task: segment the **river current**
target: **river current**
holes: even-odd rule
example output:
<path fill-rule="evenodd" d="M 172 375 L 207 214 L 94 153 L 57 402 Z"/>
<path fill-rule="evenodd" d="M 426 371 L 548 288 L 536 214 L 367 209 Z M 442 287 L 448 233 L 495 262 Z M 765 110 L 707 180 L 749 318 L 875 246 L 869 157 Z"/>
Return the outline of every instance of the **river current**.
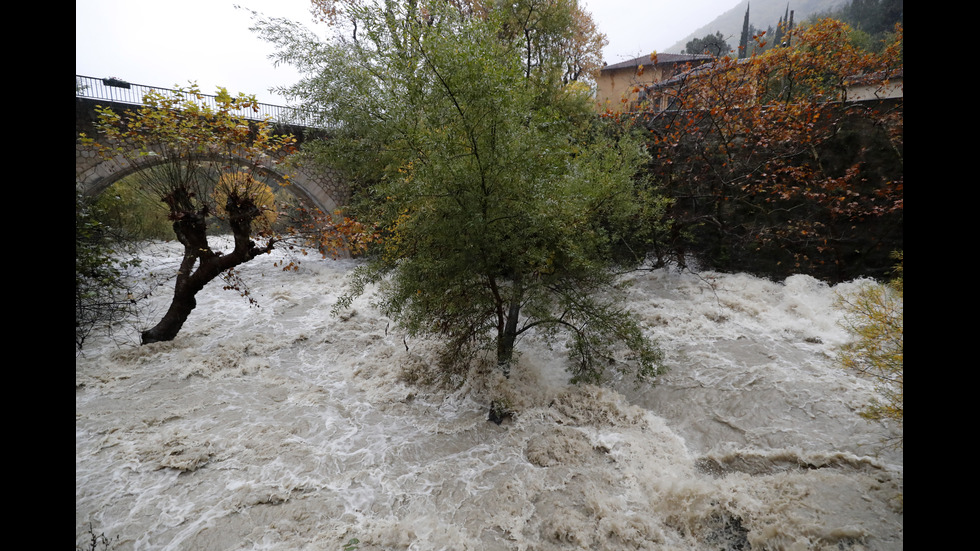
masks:
<path fill-rule="evenodd" d="M 631 273 L 627 299 L 666 354 L 669 371 L 652 386 L 613 381 L 605 387 L 568 385 L 560 345 L 552 349 L 532 336 L 519 342 L 520 357 L 508 381 L 489 370 L 476 370 L 459 389 L 428 386 L 436 343 L 407 338 L 373 306 L 370 292 L 339 316 L 329 314 L 355 261 L 303 257 L 297 272 L 283 272 L 271 264 L 284 258 L 282 251 L 255 260 L 239 271 L 258 307 L 214 281 L 199 295 L 197 308 L 174 342 L 137 346 L 135 328 L 118 327 L 110 337 L 93 340 L 76 357 L 76 544 L 86 548 L 91 532 L 107 536 L 116 550 L 340 550 L 354 538 L 360 550 L 856 550 L 903 549 L 903 454 L 886 443 L 899 434 L 886 425 L 865 421 L 858 412 L 873 397 L 873 384 L 835 366 L 833 350 L 847 338 L 834 305 L 835 293 L 851 292 L 864 281 L 830 286 L 803 275 L 776 282 L 745 275 L 654 270 Z M 143 269 L 159 277 L 175 271 L 179 249 L 172 243 L 147 247 Z M 499 425 L 486 421 L 490 396 L 506 396 L 517 413 Z M 144 314 L 154 323 L 169 303 L 172 281 L 154 289 Z"/>

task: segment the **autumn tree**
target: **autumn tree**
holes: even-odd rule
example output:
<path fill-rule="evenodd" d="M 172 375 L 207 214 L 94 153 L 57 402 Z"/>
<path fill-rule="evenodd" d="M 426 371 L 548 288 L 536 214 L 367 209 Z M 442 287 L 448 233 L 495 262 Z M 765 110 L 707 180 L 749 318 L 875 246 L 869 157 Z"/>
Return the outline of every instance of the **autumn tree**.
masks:
<path fill-rule="evenodd" d="M 863 416 L 870 420 L 896 422 L 899 428 L 903 425 L 904 407 L 904 355 L 903 252 L 894 253 L 894 258 L 898 261 L 892 278 L 884 284 L 867 283 L 855 292 L 838 296 L 837 304 L 844 312 L 841 324 L 850 334 L 852 339 L 838 349 L 837 362 L 843 367 L 869 377 L 875 384 L 876 396 L 862 412 Z M 900 447 L 904 443 L 900 438 L 897 443 Z"/>
<path fill-rule="evenodd" d="M 142 107 L 120 113 L 108 107 L 97 107 L 99 139 L 82 135 L 82 142 L 98 148 L 102 155 L 121 164 L 141 189 L 165 203 L 176 239 L 184 248 L 169 309 L 157 324 L 141 333 L 142 344 L 173 340 L 197 304 L 195 295 L 217 277 L 225 277 L 229 286 L 244 292 L 232 269 L 272 250 L 283 237 L 272 231 L 271 223 L 277 216 L 274 198 L 266 179 L 269 170 L 278 163 L 279 156 L 293 151 L 295 139 L 292 135 L 275 135 L 271 122 L 249 120 L 243 115 L 256 109 L 255 97 L 239 94 L 236 98 L 220 88 L 212 107 L 194 85 L 172 93 L 152 91 L 144 95 Z M 216 218 L 227 222 L 233 239 L 233 249 L 224 252 L 215 249 L 209 238 L 209 223 Z M 337 235 L 332 225 L 321 229 L 324 235 Z"/>
<path fill-rule="evenodd" d="M 581 79 L 594 82 L 602 65 L 602 49 L 607 42 L 604 35 L 598 32 L 594 22 L 589 14 L 580 8 L 576 0 L 518 0 L 514 2 L 501 2 L 495 5 L 503 20 L 501 25 L 507 39 L 520 46 L 524 63 L 525 77 L 529 77 L 536 73 L 543 74 L 559 73 L 564 84 Z"/>
<path fill-rule="evenodd" d="M 576 0 L 517 0 L 513 2 L 502 2 L 491 0 L 446 0 L 447 4 L 464 17 L 487 18 L 491 13 L 500 18 L 500 36 L 510 41 L 512 47 L 520 48 L 526 77 L 539 73 L 550 73 L 557 69 L 564 83 L 579 81 L 594 83 L 603 64 L 602 50 L 609 40 L 597 28 L 589 13 L 582 8 Z M 358 0 L 311 0 L 311 9 L 317 19 L 348 30 L 356 41 L 360 28 L 356 13 L 363 4 Z"/>
<path fill-rule="evenodd" d="M 854 269 L 887 269 L 887 253 L 900 246 L 903 199 L 902 102 L 847 103 L 848 81 L 862 74 L 880 87 L 901 70 L 901 28 L 894 42 L 877 54 L 861 50 L 849 40 L 850 28 L 836 20 L 824 20 L 792 31 L 792 46 L 772 49 L 744 60 L 721 58 L 668 83 L 646 90 L 647 106 L 639 110 L 655 160 L 650 169 L 666 194 L 674 199 L 669 216 L 670 231 L 661 235 L 659 254 L 683 264 L 692 252 L 708 267 L 782 274 L 805 270 L 836 280 L 857 275 Z"/>
<path fill-rule="evenodd" d="M 322 42 L 285 21 L 259 19 L 255 29 L 279 46 L 280 61 L 292 63 L 309 76 L 288 91 L 338 130 L 330 140 L 305 150 L 343 168 L 350 177 L 364 186 L 366 205 L 383 229 L 386 237 L 369 264 L 354 272 L 351 291 L 338 304 L 342 308 L 370 284 L 378 284 L 381 309 L 412 335 L 438 336 L 445 344 L 442 373 L 449 379 L 473 359 L 487 354 L 504 375 L 510 374 L 519 337 L 532 331 L 567 342 L 575 380 L 602 381 L 610 368 L 648 378 L 660 371 L 659 354 L 633 315 L 615 299 L 612 251 L 635 224 L 640 202 L 632 179 L 645 156 L 636 138 L 601 122 L 591 113 L 589 98 L 575 87 L 563 86 L 563 65 L 542 54 L 561 33 L 533 33 L 508 27 L 523 4 L 477 12 L 440 0 L 423 2 L 346 4 L 345 13 L 357 33 Z M 527 44 L 527 37 L 546 36 L 545 44 Z"/>

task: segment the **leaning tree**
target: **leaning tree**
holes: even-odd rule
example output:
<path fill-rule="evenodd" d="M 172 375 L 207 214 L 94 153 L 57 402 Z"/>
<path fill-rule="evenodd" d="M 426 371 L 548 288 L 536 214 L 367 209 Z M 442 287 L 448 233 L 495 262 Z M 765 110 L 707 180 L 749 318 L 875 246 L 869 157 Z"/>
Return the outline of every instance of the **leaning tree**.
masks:
<path fill-rule="evenodd" d="M 274 194 L 264 175 L 294 149 L 296 140 L 292 135 L 277 135 L 270 120 L 249 120 L 242 114 L 258 111 L 255 97 L 239 94 L 236 98 L 221 87 L 211 107 L 195 85 L 169 93 L 151 91 L 143 97 L 143 107 L 119 113 L 108 107 L 97 107 L 99 140 L 82 134 L 82 142 L 97 148 L 103 156 L 123 166 L 124 173 L 133 175 L 144 190 L 165 203 L 176 238 L 183 246 L 183 254 L 176 278 L 173 298 L 167 312 L 154 327 L 141 331 L 142 344 L 173 340 L 195 307 L 197 293 L 218 276 L 229 278 L 232 287 L 238 288 L 233 269 L 273 249 L 287 235 L 273 231 L 273 224 L 279 215 Z M 305 237 L 314 236 L 321 246 L 335 247 L 341 242 L 357 245 L 358 225 L 347 220 L 337 224 L 324 216 Z M 231 251 L 218 251 L 209 239 L 209 228 L 216 218 L 225 221 L 234 239 Z"/>

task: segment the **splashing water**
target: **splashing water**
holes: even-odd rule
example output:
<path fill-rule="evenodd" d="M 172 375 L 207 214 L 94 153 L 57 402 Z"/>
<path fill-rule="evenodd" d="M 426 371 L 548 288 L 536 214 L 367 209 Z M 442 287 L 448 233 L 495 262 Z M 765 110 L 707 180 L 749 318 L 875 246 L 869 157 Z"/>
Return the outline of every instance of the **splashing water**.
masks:
<path fill-rule="evenodd" d="M 142 346 L 95 340 L 76 356 L 76 540 L 83 546 L 90 526 L 114 539 L 117 550 L 341 549 L 354 537 L 360 550 L 706 550 L 901 549 L 903 545 L 903 460 L 901 451 L 882 447 L 892 432 L 857 415 L 871 395 L 873 385 L 833 366 L 833 349 L 846 339 L 833 306 L 834 294 L 858 283 L 830 287 L 803 275 L 776 283 L 742 274 L 690 273 L 662 270 L 633 273 L 628 299 L 667 353 L 670 370 L 654 387 L 612 382 L 611 387 L 568 386 L 559 352 L 530 337 L 519 343 L 522 353 L 510 381 L 476 370 L 459 390 L 440 390 L 407 382 L 434 362 L 435 343 L 407 339 L 363 296 L 342 316 L 329 315 L 354 261 L 304 260 L 297 273 L 281 273 L 269 265 L 284 254 L 278 251 L 239 270 L 260 308 L 213 283 L 199 295 L 197 308 L 175 341 Z M 144 266 L 157 273 L 176 268 L 175 246 L 161 243 L 149 251 Z M 507 395 L 517 414 L 499 426 L 486 420 L 490 395 Z M 162 310 L 170 298 L 167 286 L 157 290 L 150 303 Z"/>

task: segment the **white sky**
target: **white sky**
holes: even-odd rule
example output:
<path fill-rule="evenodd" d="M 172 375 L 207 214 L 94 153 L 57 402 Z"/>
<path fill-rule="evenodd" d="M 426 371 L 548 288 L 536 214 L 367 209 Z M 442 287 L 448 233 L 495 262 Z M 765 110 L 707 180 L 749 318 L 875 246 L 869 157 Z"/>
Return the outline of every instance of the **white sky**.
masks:
<path fill-rule="evenodd" d="M 274 67 L 268 56 L 274 50 L 248 29 L 251 21 L 248 11 L 233 7 L 237 4 L 269 16 L 285 17 L 313 26 L 306 0 L 76 0 L 76 74 L 99 78 L 116 77 L 133 83 L 163 87 L 197 82 L 205 93 L 213 93 L 217 86 L 224 86 L 233 94 L 240 92 L 254 94 L 265 103 L 284 104 L 285 100 L 268 92 L 269 87 L 293 84 L 300 76 L 290 67 Z M 610 42 L 605 51 L 605 61 L 615 63 L 668 48 L 717 16 L 737 5 L 740 0 L 580 0 Z"/>

